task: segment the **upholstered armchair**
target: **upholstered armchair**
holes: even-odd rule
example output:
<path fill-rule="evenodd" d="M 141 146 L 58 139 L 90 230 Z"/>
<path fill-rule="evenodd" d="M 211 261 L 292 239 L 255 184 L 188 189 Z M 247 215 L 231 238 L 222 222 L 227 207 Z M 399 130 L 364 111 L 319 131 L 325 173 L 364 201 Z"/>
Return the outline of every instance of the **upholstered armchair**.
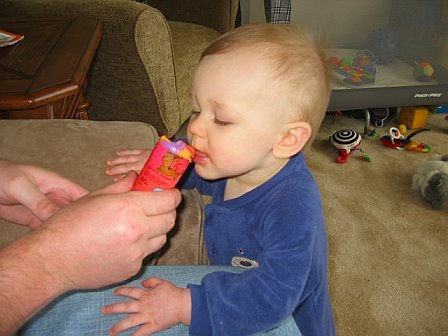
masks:
<path fill-rule="evenodd" d="M 84 16 L 93 17 L 104 23 L 105 27 L 103 36 L 88 75 L 87 96 L 92 105 L 88 112 L 91 120 L 101 120 L 142 121 L 153 125 L 159 134 L 174 135 L 179 128 L 190 116 L 189 89 L 191 78 L 201 53 L 207 46 L 221 34 L 233 28 L 238 6 L 238 0 L 173 0 L 140 2 L 124 0 L 2 0 L 0 4 L 0 17 L 48 16 Z"/>

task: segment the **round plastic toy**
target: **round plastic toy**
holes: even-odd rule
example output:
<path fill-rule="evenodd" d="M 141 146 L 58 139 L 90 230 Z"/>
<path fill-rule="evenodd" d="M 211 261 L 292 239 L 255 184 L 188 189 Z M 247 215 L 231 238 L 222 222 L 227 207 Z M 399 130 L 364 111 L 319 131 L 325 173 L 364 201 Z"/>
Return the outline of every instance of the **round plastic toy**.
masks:
<path fill-rule="evenodd" d="M 359 133 L 352 129 L 343 129 L 336 132 L 331 136 L 330 140 L 333 145 L 339 149 L 350 149 L 355 147 L 359 145 L 362 139 L 361 135 Z"/>
<path fill-rule="evenodd" d="M 434 70 L 433 66 L 429 63 L 425 61 L 421 61 L 423 62 L 419 62 L 415 65 L 413 73 L 414 77 L 417 81 L 426 82 L 430 81 L 432 77 L 434 74 Z"/>
<path fill-rule="evenodd" d="M 360 148 L 362 137 L 358 132 L 352 129 L 342 129 L 337 131 L 330 136 L 329 140 L 332 145 L 338 152 L 338 156 L 336 159 L 336 163 L 343 163 L 347 162 L 349 155 L 355 151 L 358 150 L 363 153 L 365 159 L 370 161 L 370 157 Z"/>
<path fill-rule="evenodd" d="M 391 127 L 389 131 L 389 135 L 384 136 L 380 139 L 384 146 L 387 147 L 394 148 L 400 150 L 408 150 L 420 152 L 425 153 L 429 153 L 431 149 L 429 145 L 422 143 L 418 143 L 410 139 L 419 133 L 430 130 L 425 128 L 414 131 L 406 137 L 401 133 L 399 129 L 395 127 Z"/>

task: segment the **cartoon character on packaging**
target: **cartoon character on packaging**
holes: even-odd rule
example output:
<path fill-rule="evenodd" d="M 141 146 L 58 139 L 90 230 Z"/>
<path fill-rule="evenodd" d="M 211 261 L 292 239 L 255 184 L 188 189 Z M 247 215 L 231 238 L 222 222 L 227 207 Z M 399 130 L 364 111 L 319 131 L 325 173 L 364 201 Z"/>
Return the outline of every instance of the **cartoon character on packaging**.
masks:
<path fill-rule="evenodd" d="M 133 190 L 142 191 L 155 191 L 168 190 L 174 188 L 184 172 L 185 172 L 192 161 L 196 153 L 194 149 L 183 141 L 179 140 L 175 142 L 170 141 L 166 136 L 162 136 L 156 144 L 138 177 L 134 183 Z"/>

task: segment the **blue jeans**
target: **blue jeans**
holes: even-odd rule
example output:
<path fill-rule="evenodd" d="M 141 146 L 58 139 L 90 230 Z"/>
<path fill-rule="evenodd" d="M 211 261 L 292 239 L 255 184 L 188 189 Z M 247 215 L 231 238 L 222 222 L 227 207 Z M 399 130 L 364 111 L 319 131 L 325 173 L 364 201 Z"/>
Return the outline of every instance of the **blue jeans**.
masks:
<path fill-rule="evenodd" d="M 88 335 L 96 336 L 108 334 L 108 330 L 116 323 L 125 317 L 125 314 L 118 314 L 106 315 L 101 313 L 101 307 L 120 301 L 130 300 L 114 295 L 113 291 L 117 286 L 128 285 L 141 287 L 141 281 L 152 276 L 159 277 L 169 281 L 180 287 L 185 287 L 189 284 L 199 284 L 202 278 L 208 273 L 219 270 L 223 270 L 231 272 L 240 272 L 244 269 L 228 266 L 147 266 L 135 277 L 124 283 L 99 290 L 79 291 L 67 294 L 59 298 L 39 313 L 20 330 L 17 335 L 71 336 Z M 289 317 L 277 327 L 259 334 L 268 336 L 275 335 L 281 336 L 290 335 L 301 335 L 292 317 Z M 188 335 L 188 327 L 180 324 L 157 334 L 165 336 L 172 335 Z M 136 328 L 125 331 L 121 335 L 130 335 Z"/>

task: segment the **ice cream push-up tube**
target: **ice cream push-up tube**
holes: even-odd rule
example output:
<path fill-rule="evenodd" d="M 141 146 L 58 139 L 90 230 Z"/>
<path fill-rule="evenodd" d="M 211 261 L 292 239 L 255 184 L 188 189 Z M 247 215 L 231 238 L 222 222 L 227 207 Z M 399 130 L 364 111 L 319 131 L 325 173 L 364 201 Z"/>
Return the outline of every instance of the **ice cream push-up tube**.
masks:
<path fill-rule="evenodd" d="M 156 144 L 151 154 L 137 178 L 133 186 L 133 190 L 144 191 L 155 191 L 166 190 L 174 188 L 187 168 L 192 161 L 195 155 L 195 151 L 191 146 L 187 145 L 184 141 L 180 140 L 173 142 L 163 135 Z"/>

